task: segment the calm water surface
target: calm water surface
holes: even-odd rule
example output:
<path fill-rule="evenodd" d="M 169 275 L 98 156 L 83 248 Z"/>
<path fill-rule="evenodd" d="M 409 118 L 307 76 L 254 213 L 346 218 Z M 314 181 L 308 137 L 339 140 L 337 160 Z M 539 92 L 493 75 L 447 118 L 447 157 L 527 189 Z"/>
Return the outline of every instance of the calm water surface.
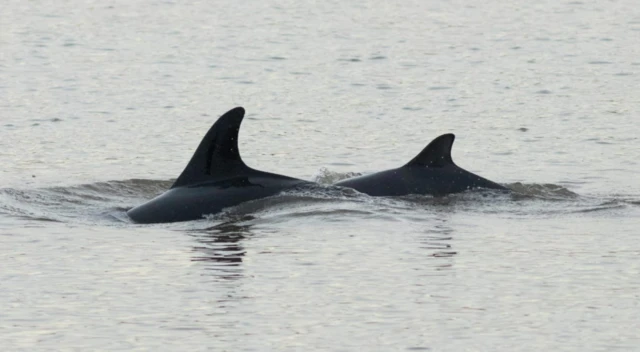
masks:
<path fill-rule="evenodd" d="M 360 2 L 199 2 L 143 1 L 72 2 L 8 1 L 0 14 L 0 345 L 6 351 L 68 350 L 357 351 L 640 351 L 640 162 L 640 9 L 634 1 L 491 1 L 475 4 L 466 1 Z M 429 197 L 375 198 L 331 188 L 289 193 L 241 205 L 201 221 L 149 226 L 131 224 L 124 211 L 164 191 L 186 164 L 203 135 L 220 114 L 238 105 L 249 111 L 240 134 L 241 155 L 250 167 L 329 184 L 346 176 L 402 166 L 440 133 L 456 133 L 453 157 L 460 166 L 514 189 L 511 195 L 479 192 L 434 199 Z"/>

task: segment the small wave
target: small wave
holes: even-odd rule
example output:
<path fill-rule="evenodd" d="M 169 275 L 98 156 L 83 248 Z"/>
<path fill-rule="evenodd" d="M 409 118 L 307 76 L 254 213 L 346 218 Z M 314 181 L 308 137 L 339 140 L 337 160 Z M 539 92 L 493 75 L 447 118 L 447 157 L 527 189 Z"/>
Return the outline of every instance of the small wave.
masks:
<path fill-rule="evenodd" d="M 363 195 L 354 190 L 340 187 L 317 185 L 312 184 L 297 187 L 274 196 L 246 202 L 227 209 L 222 214 L 211 217 L 217 220 L 242 217 L 251 214 L 271 218 L 282 216 L 293 218 L 333 214 L 343 214 L 351 213 L 370 214 L 365 210 L 356 210 L 362 206 L 354 205 L 366 201 Z"/>
<path fill-rule="evenodd" d="M 130 180 L 102 182 L 64 187 L 53 187 L 27 190 L 10 188 L 0 189 L 0 212 L 20 218 L 39 221 L 52 221 L 63 222 L 72 220 L 89 221 L 110 219 L 120 221 L 128 221 L 127 217 L 120 216 L 125 210 L 158 194 L 170 187 L 172 180 L 156 180 L 130 179 Z"/>
<path fill-rule="evenodd" d="M 579 195 L 562 186 L 553 184 L 528 184 L 517 182 L 518 183 L 506 184 L 505 186 L 514 192 L 515 198 L 522 197 L 540 198 L 550 200 L 565 200 L 578 198 Z"/>
<path fill-rule="evenodd" d="M 576 210 L 575 213 L 611 212 L 611 211 L 633 207 L 640 205 L 640 201 L 634 198 L 629 198 L 625 196 L 615 195 L 610 198 L 603 201 L 602 198 L 593 198 L 592 203 L 596 203 L 585 207 L 581 209 Z"/>
<path fill-rule="evenodd" d="M 344 173 L 331 171 L 326 168 L 321 168 L 318 173 L 318 174 L 313 177 L 312 181 L 322 185 L 331 185 L 342 180 L 354 177 L 361 176 L 363 173 L 349 172 Z"/>
<path fill-rule="evenodd" d="M 627 205 L 617 200 L 611 200 L 597 205 L 588 207 L 583 209 L 579 209 L 574 212 L 577 213 L 591 213 L 595 212 L 608 211 L 618 209 L 626 208 Z"/>
<path fill-rule="evenodd" d="M 107 195 L 110 197 L 150 197 L 155 196 L 167 190 L 172 185 L 175 180 L 128 179 L 130 180 L 117 180 L 67 187 L 61 187 L 49 188 L 60 193 L 68 192 L 71 194 L 82 194 L 89 197 L 93 195 Z"/>
<path fill-rule="evenodd" d="M 434 214 L 462 211 L 476 213 L 532 216 L 607 211 L 640 206 L 639 198 L 620 195 L 603 197 L 596 196 L 585 197 L 556 184 L 532 184 L 514 183 L 505 185 L 514 192 L 508 193 L 489 190 L 476 190 L 439 197 L 424 195 L 411 195 L 400 197 L 372 197 L 348 188 L 326 185 L 342 178 L 358 176 L 354 173 L 340 173 L 322 169 L 316 179 L 321 184 L 309 184 L 291 189 L 272 197 L 246 202 L 204 219 L 197 226 L 230 221 L 248 216 L 258 216 L 268 221 L 283 221 L 290 219 L 315 217 L 327 221 L 345 221 L 355 218 L 379 217 L 392 220 L 407 219 L 423 219 Z M 37 189 L 18 189 L 10 188 L 0 189 L 0 213 L 15 217 L 37 221 L 121 224 L 131 222 L 125 211 L 148 200 L 170 188 L 174 180 L 129 179 L 61 187 L 53 187 Z M 176 226 L 176 229 L 188 229 L 194 226 Z"/>

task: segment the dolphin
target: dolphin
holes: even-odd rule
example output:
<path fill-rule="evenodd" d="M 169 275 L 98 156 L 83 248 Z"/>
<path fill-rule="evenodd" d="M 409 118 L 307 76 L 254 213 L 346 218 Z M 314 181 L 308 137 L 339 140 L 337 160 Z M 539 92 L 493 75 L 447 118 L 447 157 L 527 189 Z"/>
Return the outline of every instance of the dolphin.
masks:
<path fill-rule="evenodd" d="M 271 196 L 291 188 L 311 182 L 276 174 L 255 170 L 247 166 L 241 159 L 238 148 L 238 133 L 245 111 L 241 106 L 227 112 L 219 118 L 205 135 L 188 164 L 169 190 L 149 201 L 127 211 L 128 216 L 136 223 L 168 223 L 201 219 L 206 215 L 218 213 L 223 209 L 245 202 Z"/>
<path fill-rule="evenodd" d="M 451 155 L 452 146 L 455 138 L 454 134 L 445 134 L 436 138 L 430 143 L 414 158 L 408 163 L 400 168 L 392 169 L 349 179 L 338 182 L 334 185 L 353 189 L 371 196 L 400 196 L 412 194 L 441 196 L 477 188 L 482 188 L 500 190 L 509 190 L 498 184 L 458 167 L 453 161 Z"/>

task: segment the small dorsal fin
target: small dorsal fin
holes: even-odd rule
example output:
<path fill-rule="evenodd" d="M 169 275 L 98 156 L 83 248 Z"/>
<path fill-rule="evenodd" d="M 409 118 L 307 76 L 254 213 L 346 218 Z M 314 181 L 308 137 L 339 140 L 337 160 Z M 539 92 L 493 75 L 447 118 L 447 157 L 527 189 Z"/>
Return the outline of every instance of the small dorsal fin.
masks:
<path fill-rule="evenodd" d="M 217 120 L 206 134 L 188 164 L 172 186 L 174 188 L 197 183 L 207 181 L 220 176 L 230 175 L 241 170 L 246 170 L 247 167 L 241 159 L 238 148 L 238 136 L 240 125 L 244 117 L 245 111 L 242 107 L 236 107 L 223 115 Z"/>
<path fill-rule="evenodd" d="M 451 156 L 451 150 L 455 138 L 454 134 L 445 134 L 436 138 L 432 141 L 414 158 L 404 166 L 438 167 L 442 167 L 454 163 Z"/>

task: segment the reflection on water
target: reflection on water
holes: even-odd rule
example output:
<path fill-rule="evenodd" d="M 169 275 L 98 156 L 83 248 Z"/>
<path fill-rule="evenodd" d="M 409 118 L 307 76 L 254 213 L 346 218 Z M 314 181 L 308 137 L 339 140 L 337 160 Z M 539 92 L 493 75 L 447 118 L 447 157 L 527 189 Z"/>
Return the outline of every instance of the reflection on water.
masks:
<path fill-rule="evenodd" d="M 457 252 L 452 250 L 452 246 L 449 242 L 453 239 L 453 229 L 445 224 L 445 220 L 441 220 L 442 224 L 435 225 L 432 229 L 425 230 L 425 234 L 420 241 L 420 248 L 433 251 L 430 256 L 439 258 L 446 257 L 453 257 L 458 254 Z M 449 263 L 448 263 L 440 267 L 447 268 L 453 266 Z"/>
<path fill-rule="evenodd" d="M 242 277 L 242 262 L 245 255 L 246 251 L 242 244 L 243 241 L 251 236 L 250 228 L 252 224 L 241 224 L 242 222 L 254 219 L 250 216 L 245 216 L 241 218 L 224 222 L 208 228 L 191 232 L 191 234 L 200 245 L 193 247 L 194 256 L 191 261 L 207 263 L 206 269 L 212 271 L 214 275 L 222 279 L 230 280 L 237 279 Z"/>

